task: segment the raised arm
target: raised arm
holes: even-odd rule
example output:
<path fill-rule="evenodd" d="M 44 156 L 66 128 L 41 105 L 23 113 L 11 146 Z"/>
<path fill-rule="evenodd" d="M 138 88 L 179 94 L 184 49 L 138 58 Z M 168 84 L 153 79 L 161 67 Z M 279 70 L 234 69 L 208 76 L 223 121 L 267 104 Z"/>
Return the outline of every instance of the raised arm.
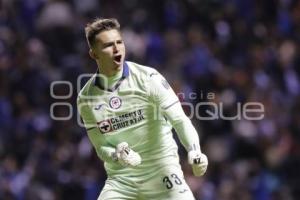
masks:
<path fill-rule="evenodd" d="M 103 142 L 99 136 L 99 131 L 97 127 L 97 123 L 95 119 L 91 110 L 92 108 L 88 102 L 83 100 L 79 97 L 77 99 L 77 108 L 80 115 L 86 128 L 88 137 L 90 141 L 95 149 L 99 158 L 100 158 L 105 162 L 111 162 L 115 160 L 114 156 L 115 148 L 111 146 L 105 146 L 104 147 Z"/>
<path fill-rule="evenodd" d="M 150 74 L 149 81 L 149 88 L 151 101 L 152 101 L 158 106 L 162 113 L 172 125 L 176 132 L 182 145 L 183 145 L 188 153 L 188 159 L 193 168 L 194 175 L 199 176 L 203 175 L 207 168 L 208 163 L 207 158 L 201 151 L 199 139 L 199 136 L 195 128 L 192 124 L 190 119 L 186 116 L 181 106 L 180 102 L 178 98 L 170 86 L 167 82 L 164 77 L 157 72 Z"/>
<path fill-rule="evenodd" d="M 140 155 L 129 148 L 128 144 L 124 142 L 114 146 L 103 141 L 103 137 L 99 136 L 99 130 L 97 126 L 97 122 L 91 110 L 93 106 L 90 106 L 88 101 L 84 101 L 79 98 L 77 100 L 77 107 L 84 124 L 87 131 L 88 137 L 90 141 L 95 149 L 99 158 L 105 162 L 117 162 L 124 166 L 129 166 L 133 167 L 141 163 L 141 159 Z"/>

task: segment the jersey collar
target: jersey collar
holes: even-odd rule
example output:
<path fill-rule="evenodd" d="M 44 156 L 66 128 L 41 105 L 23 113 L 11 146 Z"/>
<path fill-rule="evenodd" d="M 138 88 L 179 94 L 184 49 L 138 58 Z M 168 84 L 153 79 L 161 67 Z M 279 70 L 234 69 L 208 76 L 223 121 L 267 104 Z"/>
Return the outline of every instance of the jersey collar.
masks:
<path fill-rule="evenodd" d="M 129 69 L 128 65 L 125 60 L 123 66 L 123 68 L 122 76 L 121 77 L 117 84 L 112 88 L 105 88 L 101 85 L 100 84 L 99 85 L 100 81 L 98 81 L 99 75 L 98 77 L 99 71 L 99 67 L 97 70 L 96 75 L 93 81 L 94 86 L 96 86 L 100 88 L 102 90 L 108 91 L 111 92 L 115 91 L 120 85 L 123 80 L 129 76 Z"/>

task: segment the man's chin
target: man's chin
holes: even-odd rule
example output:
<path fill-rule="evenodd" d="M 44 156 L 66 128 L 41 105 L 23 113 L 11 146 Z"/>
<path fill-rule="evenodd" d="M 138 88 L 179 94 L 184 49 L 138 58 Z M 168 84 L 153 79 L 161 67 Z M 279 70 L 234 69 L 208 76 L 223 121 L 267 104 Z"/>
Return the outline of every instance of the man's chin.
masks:
<path fill-rule="evenodd" d="M 121 63 L 114 63 L 114 69 L 115 71 L 119 71 L 122 70 L 123 64 L 123 62 L 119 62 Z"/>

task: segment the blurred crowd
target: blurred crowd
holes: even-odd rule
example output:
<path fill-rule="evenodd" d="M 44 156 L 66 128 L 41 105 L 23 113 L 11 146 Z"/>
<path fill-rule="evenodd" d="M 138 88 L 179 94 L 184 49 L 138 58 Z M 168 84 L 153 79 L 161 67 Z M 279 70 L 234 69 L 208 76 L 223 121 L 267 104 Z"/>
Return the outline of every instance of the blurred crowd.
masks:
<path fill-rule="evenodd" d="M 58 200 L 62 199 L 83 200 L 93 200 L 97 198 L 106 178 L 102 163 L 97 157 L 87 137 L 85 129 L 78 125 L 76 106 L 77 85 L 77 77 L 83 73 L 94 73 L 97 67 L 93 60 L 89 58 L 84 32 L 85 24 L 97 17 L 115 17 L 120 21 L 127 50 L 127 60 L 154 67 L 162 72 L 179 96 L 181 101 L 194 104 L 196 109 L 191 111 L 190 107 L 184 107 L 187 114 L 194 112 L 191 118 L 200 135 L 202 150 L 209 157 L 209 167 L 205 177 L 195 178 L 185 160 L 186 152 L 181 146 L 179 150 L 186 179 L 198 200 L 300 200 L 300 38 L 300 0 L 164 0 L 160 1 L 142 0 L 2 0 L 0 10 L 0 200 Z M 264 117 L 260 120 L 234 119 L 239 110 L 237 105 L 248 102 L 258 102 L 264 105 Z M 212 106 L 196 106 L 201 102 L 211 102 L 221 106 L 223 115 L 234 118 L 230 120 L 219 117 L 214 120 L 199 120 L 198 116 L 207 116 Z M 72 104 L 71 108 L 65 105 L 50 107 L 56 102 Z M 52 85 L 53 81 L 69 81 L 73 87 L 63 83 Z M 52 107 L 54 116 L 65 120 L 52 120 L 50 113 Z M 207 94 L 214 94 L 212 99 Z M 50 93 L 51 87 L 55 96 Z"/>

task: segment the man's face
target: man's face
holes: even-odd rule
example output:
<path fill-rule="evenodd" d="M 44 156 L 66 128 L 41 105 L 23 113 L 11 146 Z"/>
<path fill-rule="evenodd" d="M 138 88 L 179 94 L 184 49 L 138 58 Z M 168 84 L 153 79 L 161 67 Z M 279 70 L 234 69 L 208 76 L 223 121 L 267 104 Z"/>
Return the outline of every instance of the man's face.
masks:
<path fill-rule="evenodd" d="M 121 36 L 118 30 L 114 30 L 103 31 L 96 35 L 95 47 L 93 49 L 93 53 L 94 55 L 92 57 L 97 60 L 98 64 L 100 64 L 100 69 L 102 74 L 108 75 L 110 76 L 115 74 L 122 69 L 124 60 L 125 58 L 125 48 L 122 37 Z"/>

